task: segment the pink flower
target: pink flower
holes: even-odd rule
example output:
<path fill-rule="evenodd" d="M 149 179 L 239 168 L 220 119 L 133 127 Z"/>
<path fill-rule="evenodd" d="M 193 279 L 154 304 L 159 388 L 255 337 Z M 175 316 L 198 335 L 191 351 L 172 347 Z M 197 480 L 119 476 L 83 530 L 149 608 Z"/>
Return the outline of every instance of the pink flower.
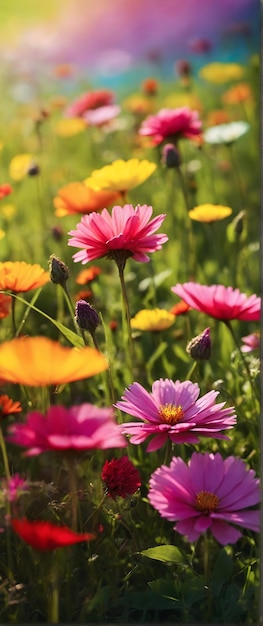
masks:
<path fill-rule="evenodd" d="M 108 105 L 106 106 L 102 106 L 95 109 L 92 109 L 88 111 L 83 115 L 83 119 L 87 120 L 89 126 L 102 126 L 106 124 L 119 115 L 121 110 L 120 106 L 116 105 Z"/>
<path fill-rule="evenodd" d="M 249 335 L 245 336 L 241 338 L 244 344 L 241 348 L 242 353 L 243 352 L 249 352 L 256 349 L 259 349 L 260 345 L 260 332 L 256 332 Z"/>
<path fill-rule="evenodd" d="M 107 459 L 102 469 L 101 477 L 105 484 L 108 496 L 115 500 L 117 496 L 124 498 L 135 493 L 141 485 L 141 479 L 138 471 L 128 457 L 129 456 L 124 456 L 118 459 L 113 458 L 110 462 Z"/>
<path fill-rule="evenodd" d="M 167 242 L 168 238 L 165 234 L 152 235 L 161 225 L 166 215 L 162 214 L 149 221 L 153 211 L 152 207 L 145 205 L 134 207 L 127 203 L 124 207 L 114 205 L 111 216 L 106 208 L 99 214 L 94 212 L 88 215 L 84 215 L 76 229 L 68 233 L 74 237 L 68 241 L 69 245 L 85 249 L 73 255 L 74 262 L 82 261 L 82 265 L 97 258 L 107 256 L 112 259 L 116 260 L 121 251 L 125 253 L 125 258 L 132 256 L 136 261 L 143 262 L 149 261 L 149 257 L 145 253 L 161 249 L 163 243 Z"/>
<path fill-rule="evenodd" d="M 236 421 L 236 415 L 233 407 L 223 408 L 225 403 L 216 404 L 215 400 L 219 392 L 211 391 L 198 399 L 200 392 L 199 384 L 189 381 L 181 382 L 168 379 L 161 379 L 154 382 L 152 386 L 152 393 L 148 393 L 139 383 L 135 382 L 126 389 L 121 401 L 117 402 L 115 406 L 129 414 L 142 420 L 142 423 L 131 422 L 120 425 L 121 432 L 132 436 L 130 442 L 136 444 L 140 444 L 151 435 L 155 435 L 147 448 L 147 452 L 156 450 L 165 444 L 168 439 L 177 444 L 186 443 L 198 443 L 200 436 L 229 439 L 218 431 L 232 428 Z"/>
<path fill-rule="evenodd" d="M 8 479 L 3 479 L 1 482 L 1 487 L 5 496 L 9 502 L 13 502 L 17 500 L 20 494 L 26 491 L 28 487 L 28 484 L 26 480 L 20 477 L 19 473 L 16 473 Z"/>
<path fill-rule="evenodd" d="M 190 139 L 200 138 L 201 129 L 201 123 L 197 111 L 192 110 L 188 107 L 180 107 L 182 108 L 168 109 L 162 109 L 155 115 L 151 115 L 144 120 L 139 130 L 139 135 L 153 136 L 155 145 L 159 144 L 167 138 L 177 140 L 183 137 Z"/>
<path fill-rule="evenodd" d="M 207 286 L 192 282 L 181 284 L 177 284 L 171 288 L 173 292 L 183 299 L 190 307 L 220 320 L 232 320 L 234 319 L 242 321 L 256 321 L 260 319 L 260 307 L 261 303 L 260 298 L 255 295 L 248 296 L 240 292 L 239 289 L 235 289 L 221 285 L 215 285 Z"/>
<path fill-rule="evenodd" d="M 81 95 L 72 103 L 68 106 L 65 112 L 66 117 L 82 117 L 84 113 L 88 110 L 95 109 L 99 107 L 108 105 L 112 103 L 114 97 L 112 92 L 106 89 L 101 90 L 97 90 L 86 92 Z"/>
<path fill-rule="evenodd" d="M 234 526 L 237 525 L 258 532 L 259 528 L 259 511 L 247 508 L 259 503 L 260 499 L 259 479 L 255 478 L 255 472 L 247 467 L 241 459 L 231 456 L 224 460 L 219 453 L 214 454 L 194 452 L 188 464 L 178 457 L 173 457 L 170 467 L 163 465 L 152 474 L 150 481 L 150 490 L 148 496 L 151 505 L 158 510 L 161 516 L 177 523 L 173 528 L 179 533 L 187 536 L 189 541 L 196 541 L 200 535 L 209 529 L 218 542 L 224 545 L 236 542 L 243 534 Z"/>
<path fill-rule="evenodd" d="M 74 406 L 67 408 L 60 406 L 51 406 L 46 415 L 44 415 L 38 411 L 34 411 L 28 414 L 25 423 L 16 423 L 11 425 L 8 431 L 9 433 L 7 440 L 14 444 L 28 448 L 24 456 L 31 456 L 39 454 L 46 451 L 53 451 L 103 449 L 126 446 L 125 440 L 120 433 L 119 426 L 114 422 L 113 408 L 99 408 L 94 405 L 85 403 L 78 406 Z"/>

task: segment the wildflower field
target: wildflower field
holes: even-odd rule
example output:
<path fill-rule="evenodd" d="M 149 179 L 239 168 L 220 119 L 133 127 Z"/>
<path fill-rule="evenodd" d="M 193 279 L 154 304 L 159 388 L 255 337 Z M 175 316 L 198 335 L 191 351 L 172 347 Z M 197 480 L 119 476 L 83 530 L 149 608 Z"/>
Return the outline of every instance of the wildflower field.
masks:
<path fill-rule="evenodd" d="M 21 97 L 19 72 L 2 72 L 1 116 L 0 247 L 0 622 L 11 623 L 259 623 L 259 316 L 259 215 L 260 195 L 259 144 L 259 59 L 254 53 L 245 63 L 208 63 L 194 74 L 188 61 L 178 62 L 169 81 L 150 76 L 126 92 L 96 87 L 67 64 L 51 68 L 38 84 L 38 97 Z"/>

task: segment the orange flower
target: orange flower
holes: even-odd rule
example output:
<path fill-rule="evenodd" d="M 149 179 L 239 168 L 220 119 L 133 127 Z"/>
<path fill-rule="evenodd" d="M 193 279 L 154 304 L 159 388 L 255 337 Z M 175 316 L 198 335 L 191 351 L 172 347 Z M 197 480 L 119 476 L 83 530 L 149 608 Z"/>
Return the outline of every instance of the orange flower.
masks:
<path fill-rule="evenodd" d="M 9 261 L 5 262 L 0 262 L 0 290 L 9 290 L 13 292 L 26 292 L 44 285 L 50 280 L 49 273 L 44 270 L 39 264 L 34 264 L 32 265 L 25 262 L 14 262 Z"/>
<path fill-rule="evenodd" d="M 80 300 L 85 300 L 90 301 L 93 295 L 92 291 L 88 289 L 84 290 L 80 290 L 74 297 L 74 298 L 76 302 Z"/>
<path fill-rule="evenodd" d="M 253 98 L 250 86 L 244 82 L 236 85 L 232 87 L 228 90 L 222 95 L 222 102 L 225 104 L 237 104 L 243 102 L 252 102 Z"/>
<path fill-rule="evenodd" d="M 13 190 L 13 189 L 10 184 L 6 183 L 4 183 L 0 185 L 0 199 L 1 199 L 11 194 Z"/>
<path fill-rule="evenodd" d="M 141 84 L 142 91 L 146 94 L 151 96 L 156 94 L 158 90 L 159 85 L 157 80 L 153 78 L 146 78 Z"/>
<path fill-rule="evenodd" d="M 206 125 L 209 126 L 214 126 L 222 124 L 228 123 L 232 120 L 228 112 L 222 109 L 217 109 L 219 110 L 213 110 L 208 113 L 206 120 Z"/>
<path fill-rule="evenodd" d="M 13 400 L 6 395 L 0 395 L 0 419 L 6 417 L 15 413 L 18 413 L 22 411 L 22 407 L 20 403 L 21 402 L 13 402 Z"/>
<path fill-rule="evenodd" d="M 71 65 L 67 63 L 62 63 L 64 64 L 59 64 L 54 67 L 53 72 L 55 77 L 60 79 L 61 78 L 62 79 L 70 77 L 74 74 L 74 67 Z"/>
<path fill-rule="evenodd" d="M 58 195 L 53 199 L 53 203 L 56 209 L 55 214 L 58 217 L 62 217 L 71 214 L 86 214 L 95 211 L 99 211 L 105 208 L 117 199 L 119 195 L 117 192 L 109 191 L 96 191 L 90 188 L 82 182 L 73 182 L 62 188 L 58 191 Z"/>
<path fill-rule="evenodd" d="M 11 300 L 12 300 L 11 296 L 6 295 L 4 294 L 0 294 L 0 319 L 2 319 L 6 317 L 10 314 Z"/>
<path fill-rule="evenodd" d="M 45 337 L 30 337 L 20 337 L 3 343 L 0 347 L 0 380 L 7 381 L 24 385 L 35 386 L 58 385 L 84 379 L 95 375 L 107 369 L 108 365 L 106 358 L 95 349 L 87 347 L 80 349 L 64 347 L 58 342 L 49 339 Z"/>
<path fill-rule="evenodd" d="M 176 316 L 184 314 L 191 308 L 184 300 L 181 300 L 170 309 L 170 313 L 172 313 Z"/>
<path fill-rule="evenodd" d="M 102 271 L 99 267 L 94 265 L 87 269 L 83 270 L 77 275 L 76 279 L 76 283 L 80 285 L 85 285 L 89 282 L 93 281 Z"/>

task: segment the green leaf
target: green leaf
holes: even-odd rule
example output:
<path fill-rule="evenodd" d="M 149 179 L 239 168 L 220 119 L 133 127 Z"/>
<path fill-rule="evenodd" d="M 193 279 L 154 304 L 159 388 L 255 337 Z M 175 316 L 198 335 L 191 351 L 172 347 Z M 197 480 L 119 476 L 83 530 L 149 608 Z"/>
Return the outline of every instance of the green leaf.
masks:
<path fill-rule="evenodd" d="M 153 548 L 146 549 L 139 553 L 141 555 L 151 559 L 164 562 L 177 563 L 185 563 L 187 559 L 186 555 L 179 550 L 176 546 L 170 545 L 160 545 L 162 546 L 157 546 Z"/>
<path fill-rule="evenodd" d="M 233 571 L 233 564 L 232 557 L 228 554 L 224 548 L 223 548 L 219 553 L 216 559 L 212 575 L 211 587 L 214 595 L 218 597 L 225 583 L 231 578 Z"/>
<path fill-rule="evenodd" d="M 19 296 L 15 294 L 9 293 L 13 297 L 49 320 L 64 336 L 74 347 L 79 348 L 84 348 L 84 343 L 82 338 L 62 324 L 52 318 L 47 314 L 33 305 L 33 304 L 28 302 Z M 7 292 L 0 291 L 0 293 L 4 293 L 7 294 Z"/>

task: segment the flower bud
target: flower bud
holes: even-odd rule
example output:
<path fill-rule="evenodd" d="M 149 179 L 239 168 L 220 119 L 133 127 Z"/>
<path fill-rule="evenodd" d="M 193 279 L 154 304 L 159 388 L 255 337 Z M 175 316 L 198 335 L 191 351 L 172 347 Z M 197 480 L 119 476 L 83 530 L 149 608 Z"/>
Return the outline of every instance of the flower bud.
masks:
<path fill-rule="evenodd" d="M 181 160 L 180 155 L 178 150 L 174 145 L 170 143 L 171 144 L 165 144 L 162 151 L 162 163 L 168 168 L 177 168 L 181 165 Z"/>
<path fill-rule="evenodd" d="M 37 176 L 40 172 L 40 168 L 38 164 L 36 163 L 31 163 L 27 170 L 27 175 L 31 177 L 33 176 Z"/>
<path fill-rule="evenodd" d="M 193 338 L 187 345 L 186 350 L 194 360 L 208 360 L 211 355 L 211 345 L 210 328 L 207 328 L 199 335 Z"/>
<path fill-rule="evenodd" d="M 100 321 L 99 315 L 95 309 L 88 303 L 84 300 L 79 300 L 76 304 L 75 311 L 76 317 L 76 321 L 80 329 L 89 331 L 92 336 L 93 336 L 98 325 Z"/>
<path fill-rule="evenodd" d="M 49 266 L 50 278 L 53 283 L 57 284 L 64 285 L 68 279 L 70 274 L 69 269 L 63 261 L 56 256 L 55 255 L 51 255 L 49 259 Z"/>

